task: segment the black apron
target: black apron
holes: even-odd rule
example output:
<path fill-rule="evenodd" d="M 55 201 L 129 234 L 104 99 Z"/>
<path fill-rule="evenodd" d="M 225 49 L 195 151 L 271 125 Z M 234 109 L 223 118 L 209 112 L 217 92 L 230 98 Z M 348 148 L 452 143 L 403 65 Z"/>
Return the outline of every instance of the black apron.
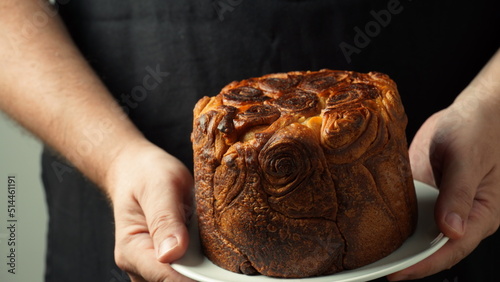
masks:
<path fill-rule="evenodd" d="M 468 4 L 455 1 L 385 1 L 339 0 L 335 1 L 263 0 L 150 1 L 98 0 L 60 0 L 58 10 L 78 47 L 131 119 L 149 140 L 177 157 L 192 169 L 192 155 L 189 137 L 191 129 L 192 109 L 198 99 L 206 95 L 214 95 L 229 82 L 269 73 L 297 70 L 318 70 L 324 68 L 361 71 L 377 71 L 387 73 L 397 82 L 409 118 L 408 133 L 409 142 L 426 117 L 450 104 L 493 54 L 500 44 L 500 15 L 483 0 Z M 113 256 L 114 238 L 113 217 L 107 201 L 100 191 L 73 168 L 47 149 L 43 155 L 43 176 L 49 209 L 49 226 L 46 281 L 128 281 L 128 277 L 115 265 Z M 459 264 L 423 281 L 493 281 L 500 261 L 500 237 L 498 233 L 483 241 L 476 251 Z"/>

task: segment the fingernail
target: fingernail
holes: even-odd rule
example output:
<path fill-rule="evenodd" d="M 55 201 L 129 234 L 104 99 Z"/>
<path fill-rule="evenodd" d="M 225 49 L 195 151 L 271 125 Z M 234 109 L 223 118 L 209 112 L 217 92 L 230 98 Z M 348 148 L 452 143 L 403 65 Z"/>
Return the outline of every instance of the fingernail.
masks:
<path fill-rule="evenodd" d="M 446 216 L 445 221 L 447 224 L 448 225 L 458 233 L 461 234 L 463 234 L 464 230 L 464 223 L 461 217 L 457 214 L 453 212 L 451 212 Z"/>
<path fill-rule="evenodd" d="M 176 237 L 174 236 L 170 236 L 172 237 L 169 237 L 160 243 L 158 251 L 158 258 L 159 258 L 166 254 L 171 250 L 175 248 L 178 244 L 178 241 Z"/>

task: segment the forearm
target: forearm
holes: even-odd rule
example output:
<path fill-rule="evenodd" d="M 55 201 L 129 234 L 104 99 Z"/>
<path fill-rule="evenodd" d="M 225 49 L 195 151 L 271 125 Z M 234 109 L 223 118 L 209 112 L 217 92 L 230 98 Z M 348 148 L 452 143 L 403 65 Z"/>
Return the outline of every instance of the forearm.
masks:
<path fill-rule="evenodd" d="M 494 109 L 496 112 L 500 107 L 500 49 L 499 49 L 466 88 L 457 98 L 454 103 L 459 105 L 467 109 L 476 110 L 476 106 L 483 106 Z"/>
<path fill-rule="evenodd" d="M 44 12 L 36 0 L 13 1 L 7 0 L 0 4 L 0 65 L 0 108 L 69 160 L 93 181 L 102 185 L 108 168 L 118 153 L 126 147 L 135 144 L 146 143 L 141 134 L 128 119 L 74 45 L 57 16 L 48 17 L 47 24 L 39 28 L 28 37 L 18 29 L 37 12 Z"/>

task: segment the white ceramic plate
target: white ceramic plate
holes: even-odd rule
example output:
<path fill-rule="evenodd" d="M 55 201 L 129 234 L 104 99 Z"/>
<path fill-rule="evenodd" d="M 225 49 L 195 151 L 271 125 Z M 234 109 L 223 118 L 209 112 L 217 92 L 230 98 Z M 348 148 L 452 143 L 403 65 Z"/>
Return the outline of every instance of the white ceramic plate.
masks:
<path fill-rule="evenodd" d="M 190 225 L 190 245 L 185 255 L 179 260 L 172 264 L 173 268 L 180 273 L 194 280 L 206 282 L 231 282 L 236 281 L 240 282 L 273 281 L 305 281 L 309 282 L 338 281 L 346 282 L 349 281 L 366 281 L 382 277 L 408 267 L 426 258 L 439 249 L 447 242 L 448 238 L 443 236 L 439 231 L 434 221 L 433 210 L 434 212 L 434 204 L 438 194 L 438 190 L 421 182 L 415 181 L 415 185 L 418 201 L 419 215 L 418 224 L 415 233 L 409 238 L 405 242 L 401 247 L 388 256 L 373 263 L 357 269 L 343 271 L 339 273 L 331 275 L 316 277 L 297 279 L 290 279 L 266 277 L 261 275 L 257 276 L 250 276 L 234 273 L 223 269 L 215 265 L 202 254 L 198 236 L 197 224 L 194 220 Z"/>

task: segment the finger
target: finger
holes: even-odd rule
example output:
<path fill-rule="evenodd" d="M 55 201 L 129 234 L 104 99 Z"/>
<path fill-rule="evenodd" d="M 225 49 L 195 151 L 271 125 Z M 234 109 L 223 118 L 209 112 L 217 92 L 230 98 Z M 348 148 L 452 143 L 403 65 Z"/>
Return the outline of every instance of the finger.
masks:
<path fill-rule="evenodd" d="M 429 149 L 430 139 L 415 138 L 410 146 L 409 151 L 409 156 L 412 172 L 413 178 L 427 184 L 432 186 L 436 186 L 434 179 L 433 172 L 430 164 L 429 157 Z M 419 137 L 418 135 L 415 137 Z"/>
<path fill-rule="evenodd" d="M 121 248 L 115 250 L 115 255 L 118 266 L 128 272 L 132 281 L 192 281 L 173 270 L 170 265 L 159 262 L 156 258 L 155 252 L 151 238 L 148 233 L 139 233 L 129 236 L 127 244 L 122 244 Z"/>
<path fill-rule="evenodd" d="M 441 113 L 437 113 L 430 117 L 419 130 L 416 134 L 409 148 L 409 154 L 410 162 L 412 170 L 413 178 L 435 187 L 436 185 L 434 179 L 433 170 L 432 170 L 429 158 L 432 136 L 434 134 L 435 130 L 436 123 Z"/>
<path fill-rule="evenodd" d="M 476 165 L 470 160 L 464 159 L 460 159 L 461 154 L 449 147 L 448 152 L 442 153 L 443 155 L 440 162 L 441 166 L 439 188 L 440 192 L 435 205 L 435 220 L 440 230 L 448 237 L 454 239 L 458 239 L 464 235 L 467 222 L 474 200 L 478 186 L 483 176 L 477 170 L 478 165 Z M 441 154 L 437 150 L 435 154 Z"/>
<path fill-rule="evenodd" d="M 387 277 L 389 281 L 395 281 L 417 279 L 432 275 L 441 271 L 449 268 L 457 263 L 474 249 L 476 245 L 470 242 L 464 242 L 460 240 L 450 240 L 440 249 L 438 251 L 422 261 L 405 269 L 389 275 Z"/>
<path fill-rule="evenodd" d="M 450 239 L 443 247 L 427 258 L 416 264 L 398 272 L 392 274 L 387 277 L 390 281 L 396 281 L 413 279 L 417 279 L 437 273 L 445 269 L 449 269 L 473 251 L 484 237 L 490 232 L 491 221 L 493 216 L 482 204 L 478 202 L 474 202 L 473 210 L 477 211 L 482 216 L 472 216 L 469 221 L 464 236 L 461 238 L 456 240 Z"/>
<path fill-rule="evenodd" d="M 160 180 L 155 188 L 148 191 L 146 195 L 141 195 L 139 200 L 145 216 L 150 236 L 152 237 L 157 259 L 163 263 L 171 262 L 182 257 L 186 250 L 189 242 L 189 238 L 186 226 L 186 191 L 192 188 L 186 185 L 169 180 Z"/>

